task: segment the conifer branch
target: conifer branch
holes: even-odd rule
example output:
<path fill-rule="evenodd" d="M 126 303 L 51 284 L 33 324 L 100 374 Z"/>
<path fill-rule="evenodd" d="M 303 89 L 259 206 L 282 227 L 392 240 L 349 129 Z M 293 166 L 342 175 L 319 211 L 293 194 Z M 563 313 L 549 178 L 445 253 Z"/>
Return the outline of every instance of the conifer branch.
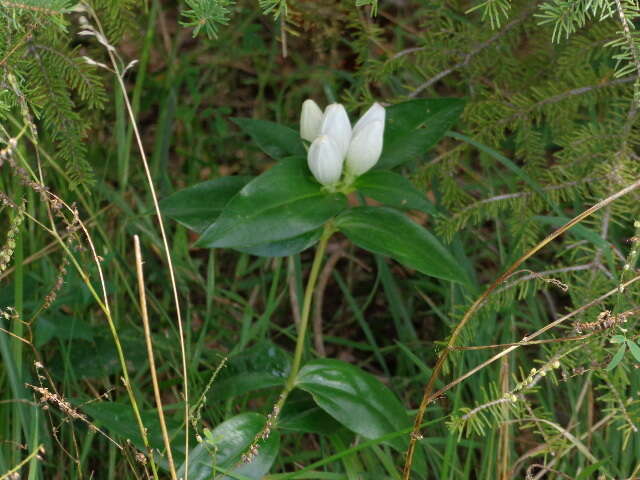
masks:
<path fill-rule="evenodd" d="M 464 56 L 461 61 L 431 77 L 430 79 L 418 86 L 414 91 L 409 94 L 410 99 L 416 97 L 423 91 L 442 79 L 459 69 L 466 67 L 475 56 L 504 36 L 511 30 L 519 25 L 531 15 L 536 4 L 524 10 L 520 16 L 509 23 L 500 31 L 495 34 L 485 41 L 479 44 Z"/>

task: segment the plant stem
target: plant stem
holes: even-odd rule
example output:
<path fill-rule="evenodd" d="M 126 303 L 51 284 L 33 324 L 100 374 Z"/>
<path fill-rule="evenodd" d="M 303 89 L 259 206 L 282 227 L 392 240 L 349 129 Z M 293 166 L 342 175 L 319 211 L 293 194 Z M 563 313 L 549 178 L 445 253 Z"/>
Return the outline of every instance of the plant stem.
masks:
<path fill-rule="evenodd" d="M 301 316 L 292 366 L 283 394 L 282 402 L 294 387 L 296 378 L 300 368 L 305 342 L 306 332 L 310 315 L 313 294 L 329 239 L 334 232 L 334 229 L 331 223 L 326 223 L 316 251 L 305 291 Z"/>
<path fill-rule="evenodd" d="M 270 429 L 274 426 L 288 396 L 295 386 L 297 376 L 299 372 L 302 360 L 304 350 L 306 333 L 308 326 L 314 292 L 321 268 L 324 255 L 329 239 L 335 231 L 332 222 L 328 221 L 324 226 L 314 257 L 311 269 L 305 290 L 301 315 L 299 322 L 293 361 L 290 372 L 285 385 L 277 401 L 274 406 L 271 414 L 267 417 L 267 421 L 263 430 L 257 434 L 250 448 L 242 457 L 252 458 L 254 454 L 251 447 L 256 447 L 262 439 L 266 438 Z"/>
<path fill-rule="evenodd" d="M 44 446 L 45 445 L 41 444 L 36 447 L 33 450 L 29 455 L 8 471 L 0 475 L 0 480 L 8 479 L 13 478 L 16 473 L 20 471 L 21 468 L 35 458 Z"/>
<path fill-rule="evenodd" d="M 187 361 L 187 354 L 180 300 L 172 257 L 168 239 L 159 205 L 157 193 L 137 122 L 134 108 L 131 104 L 123 78 L 125 72 L 121 69 L 115 49 L 107 48 L 109 59 L 116 75 L 117 82 L 120 87 L 125 107 L 140 155 L 144 172 L 161 236 L 163 248 L 166 259 L 176 317 L 178 332 L 183 381 L 184 417 L 184 467 L 185 475 L 184 480 L 188 480 L 190 451 L 189 444 L 190 406 Z M 95 11 L 91 10 L 92 16 L 98 27 L 98 32 L 105 38 L 104 31 Z M 153 456 L 150 460 L 153 467 Z M 134 404 L 134 410 L 138 407 Z"/>
<path fill-rule="evenodd" d="M 23 239 L 24 223 L 17 228 L 15 235 L 15 244 L 13 258 L 15 266 L 14 285 L 14 305 L 16 316 L 13 322 L 13 327 L 10 327 L 17 338 L 24 338 L 23 312 L 24 290 L 24 273 L 23 264 L 24 256 Z M 13 407 L 15 423 L 13 424 L 12 441 L 18 445 L 22 444 L 23 433 L 25 438 L 29 438 L 29 427 L 28 414 L 23 404 L 15 403 Z M 13 342 L 13 359 L 20 390 L 16 394 L 24 398 L 28 398 L 25 394 L 23 387 L 25 380 L 23 369 L 23 344 L 20 340 Z M 21 199 L 23 196 L 23 187 L 20 182 L 16 182 L 16 198 Z M 23 208 L 27 208 L 23 202 Z M 20 215 L 17 211 L 14 215 Z"/>
<path fill-rule="evenodd" d="M 144 278 L 142 254 L 138 235 L 134 235 L 134 248 L 138 281 L 141 314 L 143 325 L 150 371 L 161 431 L 166 451 L 168 465 L 172 480 L 177 480 L 178 478 L 173 458 L 171 445 L 164 415 L 160 390 L 157 376 L 157 372 L 153 349 L 147 306 Z"/>

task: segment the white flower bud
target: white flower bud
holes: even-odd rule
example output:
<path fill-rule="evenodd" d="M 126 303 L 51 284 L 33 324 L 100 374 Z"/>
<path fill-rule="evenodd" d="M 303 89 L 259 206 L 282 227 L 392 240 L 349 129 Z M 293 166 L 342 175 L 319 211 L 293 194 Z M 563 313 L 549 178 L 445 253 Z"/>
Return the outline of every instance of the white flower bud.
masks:
<path fill-rule="evenodd" d="M 323 118 L 323 113 L 319 106 L 312 99 L 306 99 L 302 106 L 300 121 L 300 134 L 301 138 L 310 142 L 313 142 L 320 133 L 320 129 Z"/>
<path fill-rule="evenodd" d="M 353 137 L 363 128 L 369 124 L 379 120 L 384 126 L 385 122 L 386 112 L 384 108 L 378 103 L 374 103 L 361 117 L 354 126 L 353 131 Z"/>
<path fill-rule="evenodd" d="M 367 124 L 354 134 L 349 147 L 346 158 L 346 168 L 349 174 L 357 176 L 361 175 L 371 169 L 378 161 L 382 152 L 383 146 L 384 123 L 380 121 L 374 121 Z"/>
<path fill-rule="evenodd" d="M 342 157 L 346 154 L 351 139 L 352 131 L 351 124 L 344 106 L 340 104 L 330 104 L 325 110 L 320 129 L 320 135 L 329 135 L 335 143 Z"/>
<path fill-rule="evenodd" d="M 342 174 L 343 160 L 343 156 L 340 152 L 338 147 L 331 137 L 327 135 L 320 135 L 314 140 L 309 149 L 308 154 L 308 166 L 317 181 L 323 185 L 332 185 L 338 182 Z"/>

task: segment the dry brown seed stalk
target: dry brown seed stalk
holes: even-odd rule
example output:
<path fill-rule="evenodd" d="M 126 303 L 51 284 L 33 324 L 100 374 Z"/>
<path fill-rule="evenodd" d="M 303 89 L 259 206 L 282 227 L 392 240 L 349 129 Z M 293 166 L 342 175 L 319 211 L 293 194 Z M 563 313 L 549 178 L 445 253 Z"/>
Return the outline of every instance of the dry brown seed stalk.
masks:
<path fill-rule="evenodd" d="M 611 311 L 605 310 L 599 314 L 596 320 L 592 322 L 578 322 L 574 323 L 575 331 L 580 334 L 586 331 L 597 331 L 606 330 L 622 323 L 626 323 L 628 318 L 629 317 L 636 313 L 636 310 L 631 310 L 617 314 L 611 314 Z"/>

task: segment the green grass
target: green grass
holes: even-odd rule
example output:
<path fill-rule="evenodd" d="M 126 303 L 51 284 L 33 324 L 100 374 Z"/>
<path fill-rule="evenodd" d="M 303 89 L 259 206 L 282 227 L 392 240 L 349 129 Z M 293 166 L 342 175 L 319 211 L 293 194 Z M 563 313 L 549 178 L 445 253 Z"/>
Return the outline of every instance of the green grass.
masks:
<path fill-rule="evenodd" d="M 183 375 L 176 312 L 162 240 L 125 103 L 113 73 L 100 70 L 110 98 L 104 111 L 83 113 L 92 126 L 86 143 L 96 185 L 74 189 L 41 121 L 37 143 L 17 104 L 2 119 L 2 127 L 19 140 L 12 158 L 67 203 L 75 205 L 96 249 L 104 283 L 85 235 L 66 208 L 59 212 L 23 181 L 5 158 L 0 163 L 0 191 L 17 204 L 26 199 L 26 213 L 6 271 L 0 271 L 0 308 L 12 314 L 0 319 L 0 477 L 87 479 L 153 478 L 151 458 L 158 464 L 158 478 L 169 478 L 146 353 L 133 250 L 133 235 L 141 236 L 148 309 L 159 384 L 172 447 L 179 466 L 185 454 L 184 381 L 189 382 L 190 445 L 235 415 L 251 412 L 270 414 L 287 376 L 313 250 L 275 260 L 230 251 L 194 248 L 195 233 L 165 218 L 183 317 L 187 379 Z M 616 65 L 594 45 L 592 77 L 585 62 L 572 81 L 565 52 L 582 44 L 546 44 L 551 32 L 530 19 L 526 31 L 512 30 L 470 60 L 470 64 L 420 93 L 425 97 L 466 97 L 469 103 L 460 123 L 435 147 L 401 169 L 433 201 L 442 216 L 418 218 L 442 239 L 473 280 L 468 287 L 434 279 L 352 246 L 342 235 L 331 238 L 327 257 L 340 248 L 343 253 L 326 279 L 321 322 L 311 326 L 301 354 L 304 362 L 318 357 L 313 329 L 321 328 L 327 357 L 341 359 L 373 374 L 392 390 L 412 416 L 416 414 L 426 384 L 451 332 L 481 293 L 511 265 L 557 227 L 579 213 L 640 178 L 635 123 L 627 137 L 593 145 L 585 127 L 604 128 L 603 139 L 621 132 L 633 94 L 631 83 L 559 98 L 565 91 L 609 81 Z M 469 5 L 446 6 L 416 2 L 379 2 L 376 18 L 351 3 L 292 5 L 287 59 L 283 59 L 279 23 L 262 14 L 253 1 L 239 1 L 230 25 L 219 29 L 219 39 L 195 38 L 179 24 L 179 4 L 151 0 L 116 46 L 125 61 L 140 60 L 124 77 L 159 198 L 197 182 L 233 174 L 259 174 L 274 164 L 232 123 L 231 117 L 251 117 L 295 126 L 302 100 L 343 101 L 354 112 L 376 99 L 392 103 L 406 99 L 416 87 L 455 62 L 445 49 L 466 52 L 493 35 L 476 14 L 463 15 Z M 470 376 L 427 406 L 418 447 L 424 467 L 412 479 L 522 479 L 533 463 L 554 469 L 543 478 L 570 478 L 632 478 L 640 474 L 639 364 L 629 353 L 611 373 L 605 370 L 616 348 L 608 342 L 619 326 L 574 341 L 573 321 L 593 322 L 604 309 L 619 313 L 639 308 L 640 288 L 634 283 L 537 338 L 556 342 L 522 346 Z M 455 346 L 488 346 L 516 342 L 639 275 L 631 251 L 638 248 L 639 196 L 633 191 L 588 218 L 527 261 L 522 271 L 504 282 L 462 330 Z M 410 427 L 373 440 L 356 435 L 314 406 L 309 394 L 295 390 L 281 417 L 280 444 L 267 479 L 401 479 L 405 455 L 389 446 L 395 438 L 409 439 Z M 505 348 L 493 347 L 479 350 L 452 350 L 434 387 L 437 391 Z M 459 430 L 450 427 L 452 420 L 511 391 L 522 397 L 514 405 L 485 408 Z M 0 202 L 0 251 L 17 210 Z M 596 21 L 578 39 L 608 38 Z M 496 127 L 521 107 L 526 113 L 505 131 Z M 512 47 L 514 43 L 538 40 L 536 56 Z M 625 325 L 627 338 L 638 338 L 637 311 Z M 155 454 L 142 463 L 137 454 L 145 454 L 142 425 Z M 549 372 L 529 387 L 526 381 L 533 367 Z M 90 38 L 92 57 L 107 64 L 105 52 Z M 54 303 L 43 310 L 44 299 L 59 284 Z M 28 385 L 49 389 L 49 402 L 41 402 L 42 395 Z M 87 417 L 75 419 L 65 405 Z M 425 51 L 392 56 L 415 47 Z M 549 280 L 567 283 L 567 293 Z M 129 392 L 120 378 L 129 373 Z"/>

